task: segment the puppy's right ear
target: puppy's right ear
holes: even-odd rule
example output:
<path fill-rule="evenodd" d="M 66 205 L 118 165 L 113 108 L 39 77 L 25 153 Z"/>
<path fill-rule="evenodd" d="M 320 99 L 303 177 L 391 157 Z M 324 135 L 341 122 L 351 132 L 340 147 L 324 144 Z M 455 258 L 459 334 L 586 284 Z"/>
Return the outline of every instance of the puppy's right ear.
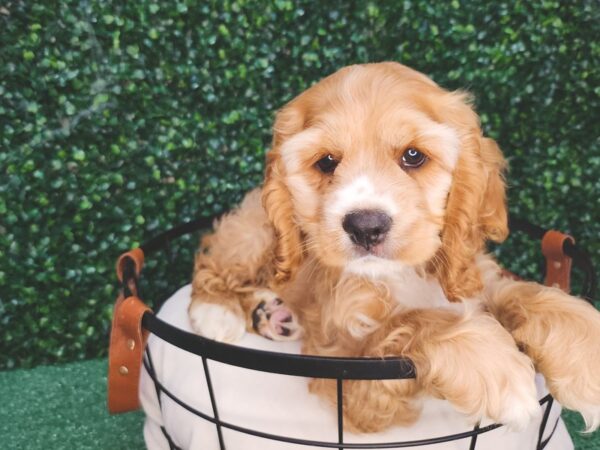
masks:
<path fill-rule="evenodd" d="M 285 180 L 286 174 L 281 155 L 281 146 L 289 138 L 304 128 L 304 114 L 297 101 L 292 101 L 277 113 L 273 131 L 272 149 L 266 155 L 266 171 L 264 184 L 262 190 L 262 202 L 269 219 L 274 227 L 276 236 L 276 242 L 274 254 L 275 276 L 275 281 L 279 283 L 290 280 L 303 260 L 303 240 L 301 231 L 296 222 L 293 206 L 292 197 Z"/>

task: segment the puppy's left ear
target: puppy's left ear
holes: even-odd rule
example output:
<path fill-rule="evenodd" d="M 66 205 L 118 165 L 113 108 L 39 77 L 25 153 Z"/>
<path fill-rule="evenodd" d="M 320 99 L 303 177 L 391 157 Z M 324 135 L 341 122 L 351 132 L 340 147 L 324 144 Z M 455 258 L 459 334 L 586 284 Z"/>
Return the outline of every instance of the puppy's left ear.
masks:
<path fill-rule="evenodd" d="M 281 145 L 290 137 L 301 130 L 303 126 L 303 118 L 302 113 L 295 103 L 296 99 L 278 112 L 273 129 L 273 136 L 272 149 L 267 153 L 265 179 L 262 190 L 262 199 L 263 205 L 276 234 L 276 242 L 274 252 L 275 281 L 281 283 L 289 280 L 293 277 L 295 269 L 298 268 L 303 259 L 303 240 L 301 231 L 295 220 L 292 196 L 285 182 L 285 168 L 281 159 Z"/>
<path fill-rule="evenodd" d="M 498 242 L 504 241 L 509 234 L 504 175 L 506 168 L 506 162 L 499 147 L 495 141 L 489 138 L 480 137 L 480 148 L 481 156 L 487 179 L 486 188 L 479 214 L 481 228 L 485 238 Z"/>
<path fill-rule="evenodd" d="M 502 242 L 508 235 L 504 174 L 506 163 L 500 150 L 494 140 L 482 136 L 477 116 L 465 101 L 465 95 L 454 96 L 454 100 L 460 100 L 446 122 L 461 131 L 461 151 L 458 162 L 453 174 L 453 180 L 448 199 L 442 233 L 442 246 L 433 260 L 430 269 L 438 278 L 448 298 L 452 301 L 473 296 L 483 289 L 481 276 L 475 261 L 477 255 L 483 251 L 487 240 Z"/>

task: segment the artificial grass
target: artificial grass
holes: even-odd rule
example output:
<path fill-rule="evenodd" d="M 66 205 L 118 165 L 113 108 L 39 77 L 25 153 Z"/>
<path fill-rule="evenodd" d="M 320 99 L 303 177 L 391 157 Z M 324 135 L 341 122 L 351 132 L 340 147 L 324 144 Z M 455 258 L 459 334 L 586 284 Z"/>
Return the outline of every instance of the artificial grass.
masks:
<path fill-rule="evenodd" d="M 600 430 L 590 434 L 584 434 L 581 432 L 585 427 L 583 420 L 579 414 L 572 411 L 568 411 L 564 410 L 562 414 L 563 419 L 567 427 L 574 442 L 576 450 L 600 450 Z"/>
<path fill-rule="evenodd" d="M 0 372 L 0 447 L 4 450 L 51 450 L 55 449 L 86 450 L 92 449 L 105 450 L 129 450 L 144 449 L 142 432 L 143 414 L 139 412 L 110 416 L 106 408 L 106 360 L 93 360 L 57 366 L 43 366 L 33 369 Z M 576 450 L 600 450 L 600 430 L 588 436 L 578 432 L 583 429 L 583 422 L 578 414 L 566 411 L 563 416 L 575 443 Z"/>
<path fill-rule="evenodd" d="M 107 360 L 92 360 L 57 366 L 43 366 L 28 370 L 19 370 L 0 372 L 0 447 L 4 450 L 42 450 L 58 449 L 81 450 L 133 450 L 145 448 L 142 434 L 143 414 L 139 412 L 110 416 L 106 407 L 106 382 Z"/>

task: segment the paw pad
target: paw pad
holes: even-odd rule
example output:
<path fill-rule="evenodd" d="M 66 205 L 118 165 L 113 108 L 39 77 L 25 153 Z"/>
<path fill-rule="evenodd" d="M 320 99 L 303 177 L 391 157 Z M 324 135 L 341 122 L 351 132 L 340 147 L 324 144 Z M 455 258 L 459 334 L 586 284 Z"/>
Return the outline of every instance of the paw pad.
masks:
<path fill-rule="evenodd" d="M 254 310 L 252 314 L 252 325 L 254 330 L 262 336 L 272 340 L 282 341 L 289 340 L 297 340 L 302 336 L 303 330 L 299 323 L 295 314 L 286 306 L 283 301 L 272 293 L 265 299 L 264 291 L 256 297 L 263 298 Z"/>

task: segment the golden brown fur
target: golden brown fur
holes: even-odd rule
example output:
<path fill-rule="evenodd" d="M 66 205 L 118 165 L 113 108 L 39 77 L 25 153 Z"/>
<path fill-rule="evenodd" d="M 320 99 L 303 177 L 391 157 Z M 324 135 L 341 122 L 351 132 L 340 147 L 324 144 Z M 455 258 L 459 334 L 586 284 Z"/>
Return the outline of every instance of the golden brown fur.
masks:
<path fill-rule="evenodd" d="M 252 331 L 253 311 L 260 302 L 259 289 L 272 289 L 296 314 L 305 331 L 304 352 L 313 354 L 339 356 L 405 356 L 412 359 L 418 372 L 415 380 L 381 381 L 347 381 L 344 386 L 346 422 L 355 430 L 376 431 L 392 424 L 408 424 L 419 415 L 419 395 L 423 393 L 446 399 L 475 421 L 484 416 L 521 428 L 539 412 L 535 397 L 533 362 L 545 376 L 551 390 L 565 406 L 582 411 L 590 428 L 598 426 L 600 415 L 600 366 L 595 355 L 600 345 L 600 315 L 584 303 L 557 290 L 501 278 L 496 263 L 483 254 L 486 240 L 502 241 L 508 235 L 503 174 L 505 163 L 496 142 L 482 136 L 478 119 L 464 92 L 447 92 L 420 73 L 393 62 L 343 68 L 296 97 L 277 114 L 263 189 L 249 194 L 240 207 L 216 224 L 216 232 L 204 239 L 196 260 L 190 314 L 197 332 L 215 338 L 217 331 L 198 314 L 200 305 L 217 304 L 243 319 L 247 330 Z M 369 208 L 387 211 L 393 224 L 383 243 L 366 252 L 350 242 L 340 223 L 348 212 Z M 418 169 L 408 169 L 399 163 L 408 147 L 420 149 L 428 158 Z M 310 390 L 330 399 L 335 397 L 335 385 L 325 380 L 313 380 Z M 314 165 L 327 154 L 339 162 L 332 174 L 321 173 Z M 525 348 L 528 356 L 518 351 L 515 340 Z"/>

